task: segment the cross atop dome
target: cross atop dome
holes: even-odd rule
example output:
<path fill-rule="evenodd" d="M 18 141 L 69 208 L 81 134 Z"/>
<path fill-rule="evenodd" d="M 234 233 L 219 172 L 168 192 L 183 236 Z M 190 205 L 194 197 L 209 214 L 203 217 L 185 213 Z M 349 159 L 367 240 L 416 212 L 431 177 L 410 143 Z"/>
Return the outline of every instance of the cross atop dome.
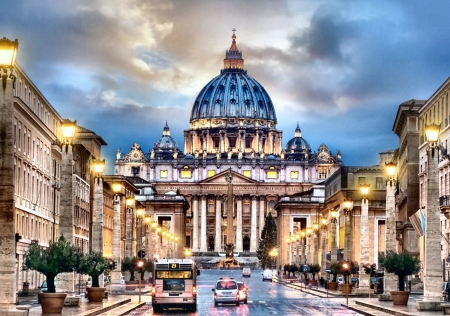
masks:
<path fill-rule="evenodd" d="M 232 41 L 230 49 L 226 51 L 226 56 L 224 60 L 224 70 L 243 70 L 243 67 L 244 61 L 242 57 L 242 52 L 237 48 L 236 41 L 236 36 L 235 34 L 236 30 L 234 27 L 232 30 L 233 34 L 232 37 Z"/>

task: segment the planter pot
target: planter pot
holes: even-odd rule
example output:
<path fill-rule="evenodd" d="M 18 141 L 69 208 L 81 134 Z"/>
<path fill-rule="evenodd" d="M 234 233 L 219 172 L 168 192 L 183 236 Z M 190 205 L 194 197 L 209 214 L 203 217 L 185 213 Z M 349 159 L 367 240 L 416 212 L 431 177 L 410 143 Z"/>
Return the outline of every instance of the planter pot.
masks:
<path fill-rule="evenodd" d="M 407 305 L 410 292 L 411 291 L 390 291 L 390 292 L 392 299 L 394 305 Z"/>
<path fill-rule="evenodd" d="M 317 286 L 318 281 L 316 280 L 310 280 L 311 287 L 312 286 Z"/>
<path fill-rule="evenodd" d="M 90 303 L 91 302 L 102 302 L 104 297 L 104 293 L 106 289 L 105 287 L 87 287 L 86 289 L 87 293 L 87 297 Z"/>
<path fill-rule="evenodd" d="M 338 283 L 336 282 L 328 282 L 328 288 L 329 290 L 333 290 L 336 291 L 337 289 Z"/>
<path fill-rule="evenodd" d="M 350 294 L 352 291 L 352 286 L 353 288 L 352 284 L 342 284 L 341 283 L 340 288 L 343 294 Z"/>
<path fill-rule="evenodd" d="M 126 289 L 128 291 L 136 290 L 138 286 L 138 281 L 125 281 Z"/>
<path fill-rule="evenodd" d="M 41 304 L 42 312 L 44 314 L 61 314 L 64 304 L 65 299 L 67 295 L 67 293 L 38 293 L 39 300 Z"/>

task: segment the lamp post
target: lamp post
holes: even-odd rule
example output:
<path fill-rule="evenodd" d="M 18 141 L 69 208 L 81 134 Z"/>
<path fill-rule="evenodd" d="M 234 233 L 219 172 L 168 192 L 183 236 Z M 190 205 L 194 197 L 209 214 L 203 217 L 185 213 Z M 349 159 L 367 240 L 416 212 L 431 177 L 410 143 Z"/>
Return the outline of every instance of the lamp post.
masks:
<path fill-rule="evenodd" d="M 112 257 L 116 264 L 115 269 L 111 272 L 110 289 L 112 292 L 112 288 L 120 292 L 123 286 L 120 282 L 121 276 L 121 265 L 123 254 L 123 248 L 121 232 L 121 200 L 123 185 L 119 182 L 114 182 L 111 184 L 111 188 L 114 194 L 113 201 L 113 207 L 114 211 L 113 215 L 112 238 Z"/>
<path fill-rule="evenodd" d="M 144 267 L 144 261 L 142 260 L 138 260 L 137 263 L 138 273 L 138 277 L 139 283 L 138 281 L 139 293 L 139 301 L 138 299 L 139 305 L 141 302 L 141 274 L 142 270 Z"/>
<path fill-rule="evenodd" d="M 388 162 L 386 165 L 387 178 L 386 185 L 386 224 L 385 243 L 386 251 L 392 251 L 397 252 L 396 231 L 396 212 L 395 201 L 396 181 L 394 178 L 396 171 L 396 163 L 392 162 Z M 397 291 L 396 276 L 392 273 L 388 273 L 385 271 L 383 284 L 384 288 L 383 294 L 379 295 L 380 299 L 385 300 L 392 300 L 390 293 L 390 291 Z"/>
<path fill-rule="evenodd" d="M 440 257 L 441 255 L 441 228 L 440 219 L 439 196 L 438 169 L 438 155 L 435 155 L 435 149 L 439 149 L 438 141 L 440 129 L 440 125 L 432 124 L 426 127 L 427 148 L 426 191 L 426 216 L 424 237 L 425 245 L 423 276 L 424 290 L 424 297 L 423 301 L 416 301 L 416 308 L 419 310 L 437 310 L 440 306 L 439 302 L 442 295 L 442 270 Z"/>
<path fill-rule="evenodd" d="M 2 76 L 3 89 L 0 93 L 0 114 L 1 112 L 0 128 L 2 132 L 2 145 L 0 148 L 1 161 L 0 168 L 1 188 L 0 203 L 0 218 L 2 222 L 2 227 L 0 233 L 1 239 L 0 250 L 2 254 L 0 258 L 0 263 L 2 267 L 2 288 L 0 291 L 0 299 L 2 303 L 0 314 L 6 314 L 12 310 L 17 311 L 14 304 L 16 303 L 17 278 L 16 261 L 16 233 L 15 196 L 14 185 L 18 186 L 14 179 L 15 162 L 13 145 L 14 139 L 14 93 L 15 77 L 13 74 L 18 45 L 18 40 L 12 41 L 4 37 L 0 41 L 0 69 Z"/>
<path fill-rule="evenodd" d="M 103 245 L 104 241 L 103 222 L 103 182 L 102 175 L 104 171 L 105 167 L 105 160 L 96 160 L 94 159 L 92 164 L 93 174 L 93 183 L 91 192 L 93 192 L 93 202 L 91 206 L 91 215 L 90 240 L 91 240 L 89 249 L 92 253 L 93 250 L 96 251 L 104 252 Z"/>
<path fill-rule="evenodd" d="M 304 230 L 300 232 L 300 236 L 301 250 L 300 264 L 306 263 L 306 251 L 305 247 L 306 241 L 306 233 Z"/>
<path fill-rule="evenodd" d="M 321 234 L 321 275 L 323 278 L 326 274 L 327 266 L 327 256 L 326 258 L 327 251 L 326 253 L 327 247 L 327 222 L 328 222 L 326 217 L 322 217 L 321 220 L 321 229 L 322 227 Z"/>
<path fill-rule="evenodd" d="M 275 266 L 276 267 L 275 261 L 277 256 L 278 256 L 278 252 L 277 248 L 273 248 L 269 253 L 269 255 L 272 259 L 272 268 L 273 270 Z"/>
<path fill-rule="evenodd" d="M 344 252 L 346 256 L 347 261 L 351 261 L 351 216 L 350 218 L 351 211 L 353 207 L 353 202 L 350 200 L 345 199 L 343 203 L 344 208 L 345 224 L 344 248 Z"/>
<path fill-rule="evenodd" d="M 336 233 L 336 228 L 338 211 L 336 209 L 332 209 L 330 212 L 331 220 L 330 219 L 331 227 L 331 260 L 330 258 L 331 263 L 336 262 L 337 260 L 337 252 Z"/>
<path fill-rule="evenodd" d="M 362 196 L 361 206 L 360 225 L 360 257 L 359 264 L 361 265 L 359 275 L 362 276 L 361 272 L 363 268 L 364 264 L 368 263 L 370 259 L 369 256 L 369 212 L 368 201 L 367 197 L 369 190 L 369 184 L 360 184 L 360 188 Z M 361 291 L 366 291 L 368 286 L 370 290 L 370 285 L 366 279 L 359 277 L 360 282 L 359 287 Z"/>
<path fill-rule="evenodd" d="M 126 199 L 126 233 L 125 252 L 125 256 L 129 258 L 133 257 L 133 215 L 134 211 L 135 201 L 134 197 L 130 196 L 129 195 Z"/>
<path fill-rule="evenodd" d="M 319 224 L 316 222 L 314 222 L 312 227 L 313 231 L 312 232 L 313 236 L 313 240 L 314 250 L 312 262 L 314 264 L 318 264 L 318 236 Z"/>

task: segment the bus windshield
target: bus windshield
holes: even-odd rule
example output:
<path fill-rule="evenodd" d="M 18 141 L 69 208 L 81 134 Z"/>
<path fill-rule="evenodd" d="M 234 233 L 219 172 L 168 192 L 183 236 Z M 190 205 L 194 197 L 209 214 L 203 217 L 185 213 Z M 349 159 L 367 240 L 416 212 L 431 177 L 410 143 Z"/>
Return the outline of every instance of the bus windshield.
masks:
<path fill-rule="evenodd" d="M 192 270 L 159 270 L 157 271 L 156 272 L 156 279 L 192 279 Z"/>

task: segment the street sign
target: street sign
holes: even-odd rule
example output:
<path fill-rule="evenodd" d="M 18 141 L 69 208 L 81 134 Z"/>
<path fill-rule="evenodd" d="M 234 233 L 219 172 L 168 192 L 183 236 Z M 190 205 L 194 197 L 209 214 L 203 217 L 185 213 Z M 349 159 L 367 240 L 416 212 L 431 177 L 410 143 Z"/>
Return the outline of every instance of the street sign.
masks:
<path fill-rule="evenodd" d="M 303 265 L 303 267 L 302 271 L 304 272 L 308 272 L 309 270 L 309 266 L 307 265 Z"/>
<path fill-rule="evenodd" d="M 144 250 L 139 250 L 137 254 L 138 258 L 142 259 L 145 258 L 146 254 Z"/>

